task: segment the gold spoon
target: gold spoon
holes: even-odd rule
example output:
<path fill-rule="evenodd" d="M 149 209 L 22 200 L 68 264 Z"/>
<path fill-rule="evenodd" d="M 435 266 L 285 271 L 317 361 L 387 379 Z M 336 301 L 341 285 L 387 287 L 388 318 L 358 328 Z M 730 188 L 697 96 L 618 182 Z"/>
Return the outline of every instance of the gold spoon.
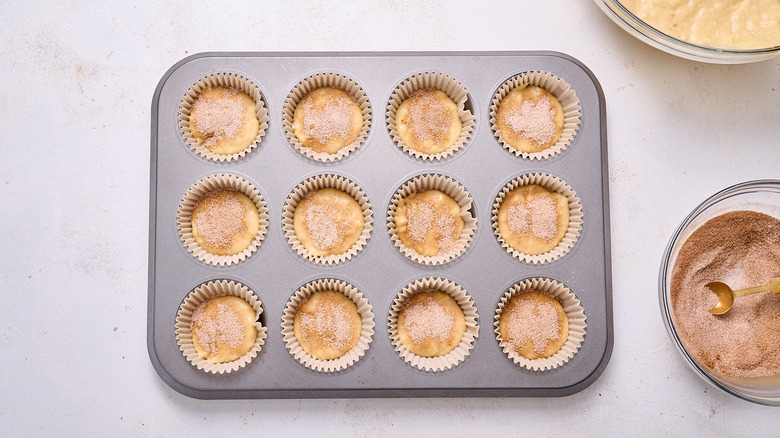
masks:
<path fill-rule="evenodd" d="M 709 312 L 716 315 L 720 315 L 726 313 L 733 305 L 734 298 L 757 293 L 771 291 L 774 293 L 780 293 L 780 277 L 770 279 L 769 284 L 733 291 L 727 284 L 720 282 L 712 282 L 705 285 L 709 289 L 718 296 L 718 303 L 713 308 L 709 309 Z"/>

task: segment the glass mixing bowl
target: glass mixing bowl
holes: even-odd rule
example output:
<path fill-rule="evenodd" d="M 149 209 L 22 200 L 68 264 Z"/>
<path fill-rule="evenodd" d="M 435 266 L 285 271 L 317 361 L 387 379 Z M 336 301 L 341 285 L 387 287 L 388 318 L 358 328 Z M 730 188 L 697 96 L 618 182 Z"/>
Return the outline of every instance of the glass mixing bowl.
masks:
<path fill-rule="evenodd" d="M 738 184 L 720 191 L 706 200 L 692 211 L 679 226 L 671 238 L 664 253 L 660 269 L 659 282 L 659 297 L 662 316 L 667 330 L 673 342 L 692 369 L 706 381 L 732 395 L 750 401 L 767 405 L 780 406 L 780 375 L 760 378 L 734 378 L 720 374 L 707 367 L 690 354 L 683 339 L 679 336 L 675 326 L 675 321 L 671 305 L 670 288 L 672 271 L 681 247 L 688 237 L 701 225 L 712 218 L 731 211 L 740 210 L 751 210 L 767 214 L 780 219 L 780 180 L 758 180 Z"/>
<path fill-rule="evenodd" d="M 715 48 L 693 44 L 673 37 L 656 29 L 637 17 L 617 0 L 594 0 L 597 5 L 616 23 L 630 34 L 642 41 L 656 48 L 681 57 L 697 61 L 724 64 L 734 64 L 747 63 L 765 60 L 780 55 L 780 45 L 761 49 L 743 50 Z"/>

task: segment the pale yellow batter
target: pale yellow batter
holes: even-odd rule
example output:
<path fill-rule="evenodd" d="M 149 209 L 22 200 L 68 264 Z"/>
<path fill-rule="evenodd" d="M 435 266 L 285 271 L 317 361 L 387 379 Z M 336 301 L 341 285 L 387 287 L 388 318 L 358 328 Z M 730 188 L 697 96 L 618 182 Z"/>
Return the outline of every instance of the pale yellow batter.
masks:
<path fill-rule="evenodd" d="M 568 198 L 563 195 L 549 190 L 541 186 L 533 184 L 519 187 L 509 192 L 501 204 L 497 216 L 497 222 L 500 235 L 509 246 L 523 254 L 536 255 L 548 252 L 555 248 L 561 241 L 567 232 L 570 212 Z"/>
<path fill-rule="evenodd" d="M 562 106 L 556 97 L 543 88 L 531 85 L 523 85 L 513 89 L 500 101 L 497 112 L 497 125 L 504 141 L 517 150 L 527 153 L 541 152 L 557 143 L 561 136 L 565 120 Z"/>
<path fill-rule="evenodd" d="M 343 294 L 337 291 L 320 291 L 314 293 L 303 302 L 295 313 L 293 328 L 296 339 L 306 353 L 317 359 L 324 360 L 336 359 L 341 357 L 357 345 L 362 331 L 362 321 L 354 302 Z"/>
<path fill-rule="evenodd" d="M 342 191 L 331 188 L 322 188 L 308 193 L 295 207 L 293 218 L 293 226 L 296 237 L 311 255 L 323 257 L 344 253 L 356 243 L 362 234 L 364 226 L 364 217 L 362 208 L 352 196 Z"/>
<path fill-rule="evenodd" d="M 342 90 L 328 87 L 322 87 L 314 90 L 307 94 L 296 106 L 293 117 L 293 127 L 295 135 L 303 146 L 310 148 L 317 152 L 332 154 L 355 141 L 362 129 L 363 123 L 362 111 L 353 98 L 346 92 Z"/>
<path fill-rule="evenodd" d="M 464 220 L 460 217 L 461 209 L 457 202 L 446 194 L 438 190 L 426 190 L 414 193 L 401 200 L 398 205 L 395 216 L 396 233 L 405 246 L 412 249 L 422 256 L 428 257 L 446 254 L 453 250 L 464 228 Z"/>
<path fill-rule="evenodd" d="M 464 312 L 452 296 L 437 290 L 427 290 L 418 293 L 410 297 L 404 304 L 398 315 L 397 324 L 399 340 L 409 352 L 424 357 L 438 357 L 449 353 L 459 345 L 466 329 Z"/>
<path fill-rule="evenodd" d="M 395 115 L 396 130 L 406 146 L 421 153 L 433 155 L 446 151 L 459 139 L 462 128 L 462 123 L 458 115 L 457 105 L 442 90 L 427 89 L 416 91 L 408 98 L 401 103 Z"/>
<path fill-rule="evenodd" d="M 547 358 L 558 352 L 567 340 L 569 330 L 568 317 L 561 304 L 558 300 L 539 291 L 532 290 L 512 296 L 499 318 L 499 335 L 502 341 L 508 344 L 509 348 L 517 354 L 528 359 Z"/>
<path fill-rule="evenodd" d="M 193 209 L 191 221 L 193 237 L 198 244 L 209 253 L 217 255 L 233 255 L 239 253 L 248 247 L 256 237 L 260 229 L 258 210 L 253 201 L 243 193 L 234 190 L 224 189 L 218 189 L 207 194 L 196 203 Z"/>
<path fill-rule="evenodd" d="M 780 46 L 780 0 L 621 0 L 622 4 L 637 16 L 655 28 L 673 37 L 695 44 L 719 48 L 734 49 L 759 49 Z"/>
<path fill-rule="evenodd" d="M 246 94 L 231 88 L 217 87 L 209 87 L 202 91 L 197 97 L 192 106 L 189 121 L 189 128 L 195 140 L 215 154 L 230 155 L 243 151 L 255 141 L 259 131 L 259 123 L 256 113 L 254 100 Z"/>
<path fill-rule="evenodd" d="M 243 299 L 235 296 L 222 296 L 209 299 L 200 305 L 193 313 L 192 318 L 191 333 L 193 345 L 199 356 L 205 359 L 210 363 L 222 363 L 231 362 L 238 359 L 251 350 L 256 340 L 257 330 L 254 325 L 257 315 L 252 307 Z"/>

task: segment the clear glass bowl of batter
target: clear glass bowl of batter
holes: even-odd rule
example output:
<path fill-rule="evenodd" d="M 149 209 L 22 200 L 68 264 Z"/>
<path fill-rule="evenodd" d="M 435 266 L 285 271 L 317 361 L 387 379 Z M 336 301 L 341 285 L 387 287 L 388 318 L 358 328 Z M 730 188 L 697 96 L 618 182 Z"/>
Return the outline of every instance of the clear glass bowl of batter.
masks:
<path fill-rule="evenodd" d="M 706 366 L 695 358 L 686 347 L 685 342 L 678 333 L 672 307 L 670 291 L 672 272 L 682 245 L 698 227 L 710 219 L 725 213 L 738 210 L 749 210 L 763 213 L 780 219 L 780 180 L 758 180 L 738 184 L 720 191 L 706 200 L 692 211 L 682 222 L 672 236 L 664 253 L 660 269 L 659 282 L 659 298 L 662 316 L 667 330 L 673 342 L 692 369 L 707 382 L 739 398 L 765 405 L 780 406 L 780 375 L 767 377 L 735 378 L 721 374 Z"/>
<path fill-rule="evenodd" d="M 642 41 L 665 52 L 688 59 L 710 63 L 729 64 L 735 64 L 755 62 L 765 60 L 780 55 L 780 45 L 764 48 L 747 50 L 725 49 L 704 46 L 695 44 L 675 38 L 651 26 L 632 13 L 619 0 L 594 0 L 597 5 L 617 24 L 630 34 Z"/>

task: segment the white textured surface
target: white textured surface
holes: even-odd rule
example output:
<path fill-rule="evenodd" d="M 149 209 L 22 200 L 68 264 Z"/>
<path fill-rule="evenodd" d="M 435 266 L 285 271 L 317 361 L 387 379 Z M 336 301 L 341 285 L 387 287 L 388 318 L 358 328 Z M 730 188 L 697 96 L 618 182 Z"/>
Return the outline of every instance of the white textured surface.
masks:
<path fill-rule="evenodd" d="M 488 430 L 547 435 L 726 435 L 759 436 L 775 434 L 779 410 L 738 400 L 704 383 L 685 365 L 664 331 L 657 302 L 657 271 L 666 241 L 683 217 L 707 196 L 729 185 L 750 179 L 780 177 L 780 59 L 743 66 L 707 65 L 672 57 L 627 36 L 590 1 L 545 0 L 467 3 L 393 0 L 377 2 L 335 2 L 327 3 L 234 1 L 224 6 L 200 2 L 136 2 L 136 6 L 109 2 L 0 2 L 0 206 L 0 285 L 0 341 L 4 358 L 0 364 L 0 430 L 11 435 L 185 435 L 246 432 L 268 436 L 296 433 L 354 436 L 411 434 L 484 434 Z M 577 395 L 552 399 L 436 399 L 202 401 L 185 398 L 167 387 L 154 372 L 146 351 L 147 252 L 150 104 L 156 83 L 170 66 L 189 54 L 207 51 L 415 50 L 536 50 L 557 50 L 574 56 L 590 67 L 603 86 L 607 101 L 612 219 L 615 344 L 611 362 L 600 379 Z"/>

